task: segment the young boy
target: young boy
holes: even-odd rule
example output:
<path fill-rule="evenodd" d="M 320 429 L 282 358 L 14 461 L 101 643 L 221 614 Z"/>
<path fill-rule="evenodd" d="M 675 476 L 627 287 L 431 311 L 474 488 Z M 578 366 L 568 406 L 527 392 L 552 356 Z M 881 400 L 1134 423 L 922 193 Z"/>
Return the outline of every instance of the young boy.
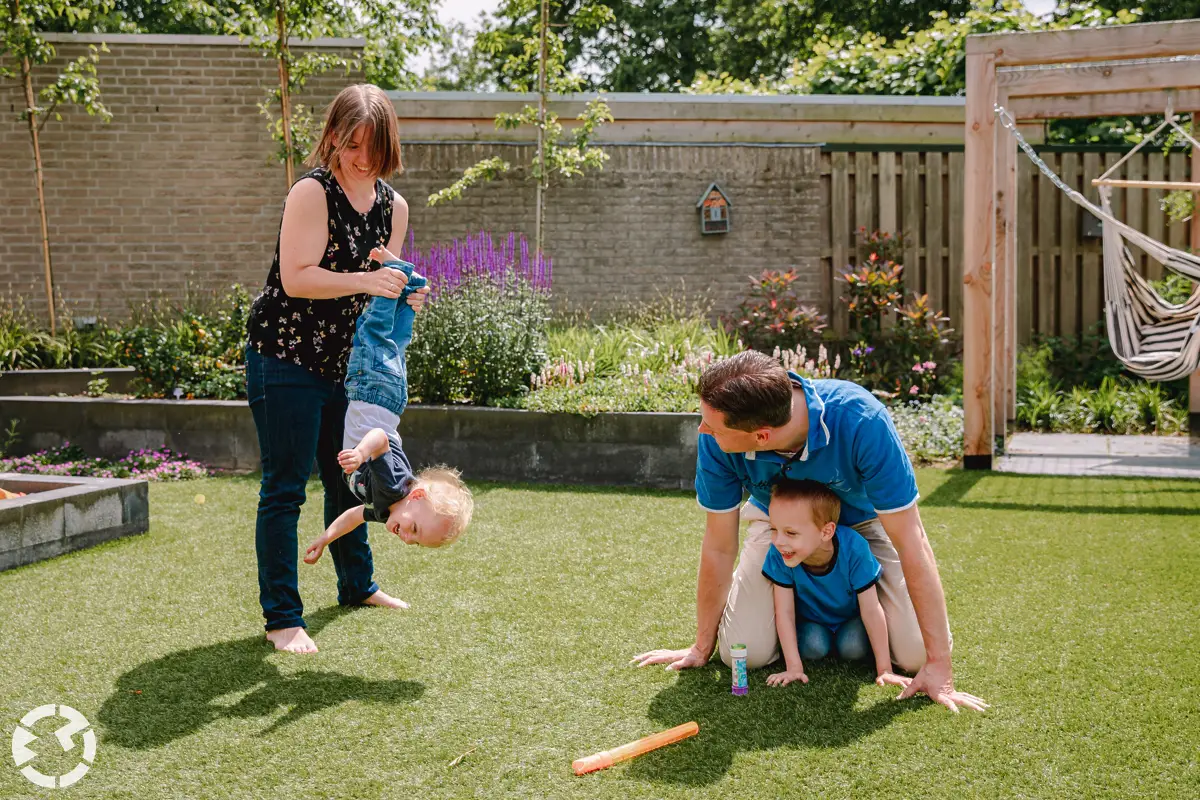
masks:
<path fill-rule="evenodd" d="M 408 400 L 405 352 L 412 339 L 414 312 L 407 302 L 408 295 L 427 284 L 424 278 L 413 272 L 413 265 L 395 258 L 385 247 L 372 250 L 370 258 L 405 272 L 408 282 L 400 298 L 374 297 L 359 317 L 347 368 L 346 387 L 348 400 L 343 447 L 337 458 L 346 475 L 349 488 L 364 504 L 345 511 L 307 548 L 304 563 L 316 564 L 328 544 L 367 521 L 383 522 L 388 530 L 408 544 L 437 548 L 455 541 L 469 523 L 473 510 L 472 495 L 455 470 L 442 466 L 425 469 L 415 477 L 396 430 Z M 403 601 L 396 601 L 399 607 L 408 607 Z"/>
<path fill-rule="evenodd" d="M 773 582 L 776 626 L 785 663 L 785 671 L 768 676 L 767 685 L 784 686 L 794 681 L 809 682 L 801 660 L 824 658 L 834 647 L 841 659 L 858 660 L 873 652 L 877 674 L 876 683 L 906 686 L 911 679 L 892 673 L 886 619 L 875 588 L 882 572 L 865 539 L 853 530 L 837 524 L 840 512 L 840 498 L 826 486 L 814 481 L 781 480 L 773 488 L 768 517 L 773 531 L 772 542 L 761 573 Z"/>

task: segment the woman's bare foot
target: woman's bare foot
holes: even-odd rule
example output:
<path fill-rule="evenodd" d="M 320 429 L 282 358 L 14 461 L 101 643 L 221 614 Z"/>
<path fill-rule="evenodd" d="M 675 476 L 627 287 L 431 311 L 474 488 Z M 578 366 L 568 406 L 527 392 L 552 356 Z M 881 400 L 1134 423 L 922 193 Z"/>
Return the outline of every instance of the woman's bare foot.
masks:
<path fill-rule="evenodd" d="M 276 650 L 300 654 L 317 653 L 318 649 L 315 643 L 307 633 L 304 627 L 291 627 L 267 631 L 266 638 L 275 645 Z"/>
<path fill-rule="evenodd" d="M 367 605 L 373 605 L 390 608 L 405 609 L 409 609 L 409 604 L 397 598 L 394 598 L 379 590 L 362 602 Z"/>
<path fill-rule="evenodd" d="M 339 464 L 343 469 L 346 474 L 352 474 L 356 470 L 364 463 L 365 458 L 361 452 L 356 448 L 344 450 L 339 452 L 338 457 Z"/>

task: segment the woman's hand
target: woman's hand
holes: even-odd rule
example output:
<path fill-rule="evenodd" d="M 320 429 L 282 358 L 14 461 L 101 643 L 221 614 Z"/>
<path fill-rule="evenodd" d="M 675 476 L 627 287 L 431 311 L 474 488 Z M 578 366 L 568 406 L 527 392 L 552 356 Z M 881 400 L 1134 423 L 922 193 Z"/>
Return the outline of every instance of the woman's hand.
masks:
<path fill-rule="evenodd" d="M 426 296 L 430 290 L 428 285 L 411 293 L 408 298 L 408 304 L 417 312 L 421 311 L 426 300 Z M 386 247 L 380 246 L 373 249 L 370 254 L 370 258 L 382 264 L 387 261 L 395 261 L 400 260 Z M 391 269 L 386 267 L 381 267 L 377 272 L 386 269 Z M 383 296 L 394 297 L 399 295 L 392 295 L 388 294 Z M 405 286 L 407 283 L 407 277 L 405 277 Z"/>
<path fill-rule="evenodd" d="M 380 296 L 395 299 L 399 297 L 407 284 L 407 277 L 403 271 L 388 267 L 381 267 L 371 272 L 362 273 L 362 286 L 361 291 L 374 296 Z"/>

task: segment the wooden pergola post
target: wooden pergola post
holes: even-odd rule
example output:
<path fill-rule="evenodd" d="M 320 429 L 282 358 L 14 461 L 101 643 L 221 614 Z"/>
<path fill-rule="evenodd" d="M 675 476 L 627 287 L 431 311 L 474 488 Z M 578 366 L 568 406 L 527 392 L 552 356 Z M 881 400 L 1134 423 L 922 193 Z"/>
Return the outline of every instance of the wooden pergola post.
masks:
<path fill-rule="evenodd" d="M 972 53 L 967 51 L 967 102 L 965 120 L 964 187 L 963 323 L 964 339 L 964 466 L 969 469 L 990 469 L 994 450 L 993 431 L 994 412 L 993 375 L 993 266 L 995 233 L 994 216 L 994 158 L 996 146 L 994 105 L 997 98 L 995 61 L 993 53 Z"/>
<path fill-rule="evenodd" d="M 1147 61 L 1200 54 L 1200 20 L 1030 33 L 973 35 L 967 39 L 967 90 L 964 167 L 963 333 L 964 355 L 964 468 L 992 469 L 997 437 L 1005 436 L 1006 421 L 1015 418 L 1017 259 L 1017 150 L 1008 132 L 999 125 L 993 109 L 1000 103 L 1017 121 L 1162 113 L 1168 91 L 1174 93 L 1177 108 L 1200 107 L 1200 65 L 1193 61 Z M 1193 435 L 1200 435 L 1200 374 L 1191 377 L 1190 419 Z M 1193 214 L 1191 242 L 1200 248 L 1200 215 Z M 1200 183 L 1200 154 L 1193 153 L 1192 180 Z"/>
<path fill-rule="evenodd" d="M 1190 375 L 1189 384 L 1189 436 L 1194 443 L 1200 443 L 1200 369 Z M 1190 228 L 1190 241 L 1193 252 L 1200 253 L 1200 192 L 1193 192 L 1193 209 Z M 1191 157 L 1191 181 L 1200 183 L 1200 152 L 1193 146 Z M 1200 133 L 1200 127 L 1196 124 L 1197 113 L 1193 110 L 1193 137 Z"/>

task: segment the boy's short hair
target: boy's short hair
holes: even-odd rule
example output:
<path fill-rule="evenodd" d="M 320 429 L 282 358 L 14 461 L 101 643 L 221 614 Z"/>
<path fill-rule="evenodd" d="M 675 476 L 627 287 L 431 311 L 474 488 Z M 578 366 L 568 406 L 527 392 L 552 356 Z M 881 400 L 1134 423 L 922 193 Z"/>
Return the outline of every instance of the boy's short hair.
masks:
<path fill-rule="evenodd" d="M 469 525 L 473 513 L 474 503 L 470 488 L 462 481 L 460 471 L 444 465 L 437 465 L 423 470 L 416 475 L 418 484 L 426 488 L 428 496 L 436 514 L 451 519 L 450 529 L 442 544 L 452 544 Z"/>
<path fill-rule="evenodd" d="M 784 478 L 775 483 L 772 489 L 772 499 L 795 500 L 808 500 L 813 522 L 821 529 L 830 522 L 837 523 L 840 516 L 841 501 L 837 494 L 824 484 L 813 480 L 795 480 Z"/>
<path fill-rule="evenodd" d="M 764 427 L 779 428 L 791 420 L 792 386 L 790 377 L 779 361 L 765 354 L 750 350 L 720 361 L 707 368 L 699 378 L 696 391 L 702 401 L 724 415 L 726 427 L 748 432 Z"/>

